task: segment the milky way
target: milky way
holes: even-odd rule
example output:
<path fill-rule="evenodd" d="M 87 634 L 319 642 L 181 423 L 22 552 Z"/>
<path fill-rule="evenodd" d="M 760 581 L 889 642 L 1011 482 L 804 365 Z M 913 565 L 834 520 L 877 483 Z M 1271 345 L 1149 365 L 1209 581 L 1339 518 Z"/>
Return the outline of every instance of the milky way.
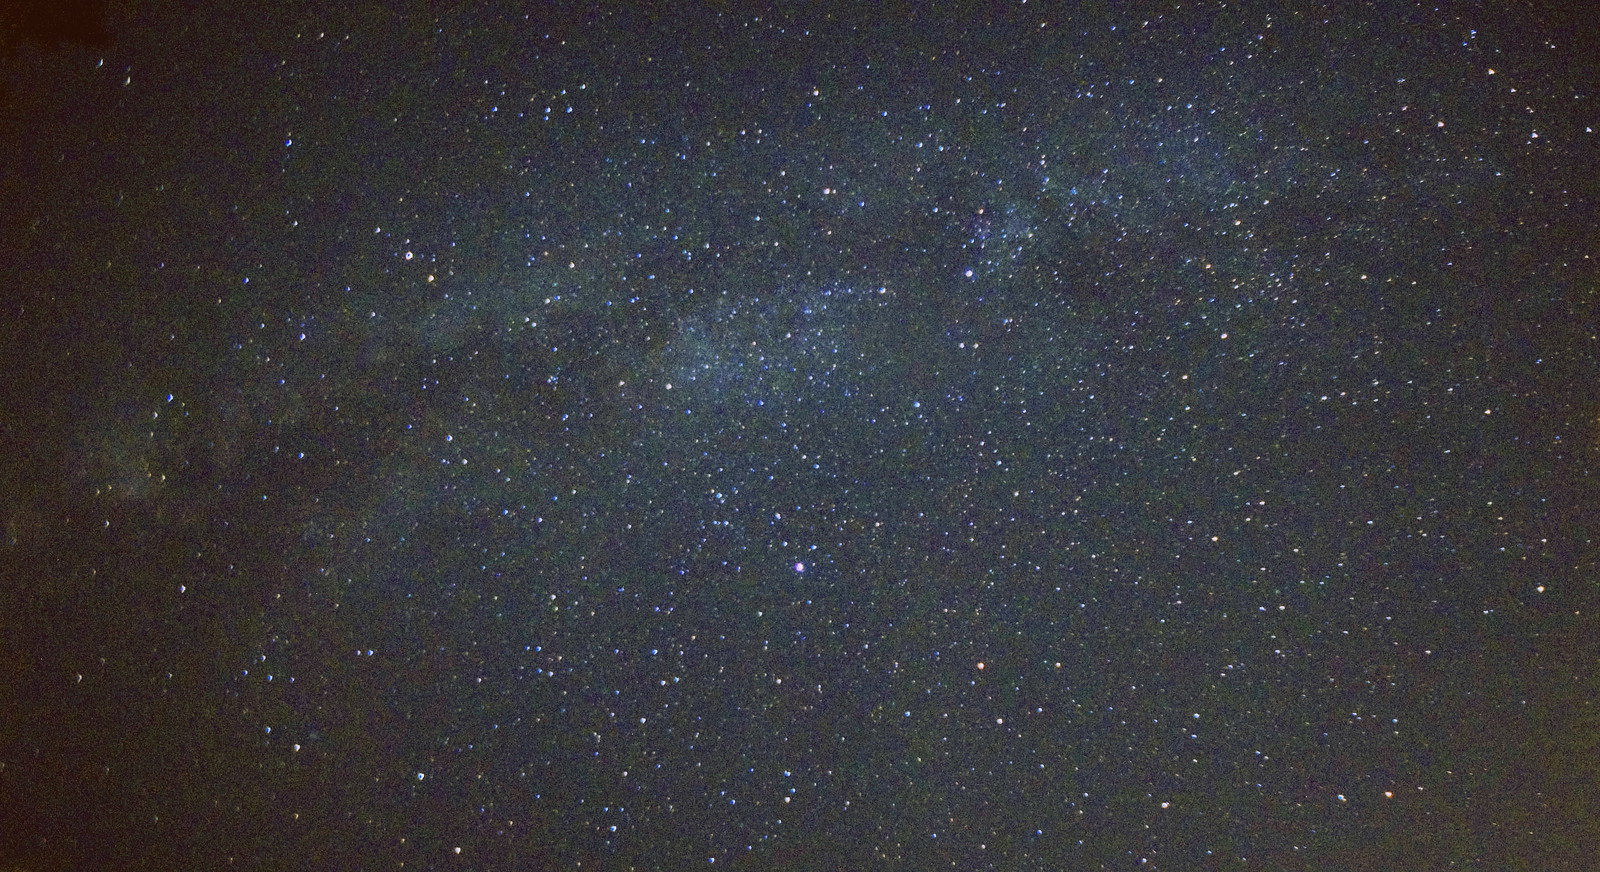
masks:
<path fill-rule="evenodd" d="M 1595 544 L 1599 402 L 1592 38 L 1557 11 L 1388 5 L 1266 14 L 1220 6 L 1062 11 L 1026 4 L 872 14 L 696 8 L 277 10 L 236 22 L 230 9 L 106 11 L 114 40 L 5 37 L 3 338 L 5 541 L 0 606 L 0 808 L 23 810 L 0 834 L 0 855 L 20 868 L 326 868 L 637 869 L 1583 868 L 1594 854 Z"/>

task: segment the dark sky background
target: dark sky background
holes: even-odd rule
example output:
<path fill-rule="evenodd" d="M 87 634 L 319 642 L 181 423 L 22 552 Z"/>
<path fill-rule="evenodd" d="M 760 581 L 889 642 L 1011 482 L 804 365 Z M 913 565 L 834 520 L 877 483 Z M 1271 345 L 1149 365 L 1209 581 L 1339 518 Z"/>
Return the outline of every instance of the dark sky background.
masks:
<path fill-rule="evenodd" d="M 0 16 L 0 521 L 0 869 L 76 869 L 1585 869 L 1600 850 L 1600 251 L 1595 29 L 1541 5 L 1360 3 L 1025 6 L 1021 4 L 756 12 L 747 4 L 128 3 L 78 4 L 66 26 Z"/>

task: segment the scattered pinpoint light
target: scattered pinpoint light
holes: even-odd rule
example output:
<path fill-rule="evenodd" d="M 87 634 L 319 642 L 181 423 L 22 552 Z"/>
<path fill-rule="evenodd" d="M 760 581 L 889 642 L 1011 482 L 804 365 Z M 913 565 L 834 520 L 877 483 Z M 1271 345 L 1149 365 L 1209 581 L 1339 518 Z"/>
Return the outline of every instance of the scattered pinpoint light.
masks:
<path fill-rule="evenodd" d="M 803 573 L 805 570 L 805 564 L 802 562 L 796 562 L 794 565 L 794 570 L 798 573 Z"/>

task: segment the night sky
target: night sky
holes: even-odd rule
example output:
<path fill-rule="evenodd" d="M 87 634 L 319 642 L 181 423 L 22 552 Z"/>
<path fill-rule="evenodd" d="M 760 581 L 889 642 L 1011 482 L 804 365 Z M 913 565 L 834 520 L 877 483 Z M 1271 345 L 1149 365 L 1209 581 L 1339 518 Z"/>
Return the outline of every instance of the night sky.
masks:
<path fill-rule="evenodd" d="M 757 11 L 749 4 L 272 3 L 202 3 L 89 3 L 72 30 L 0 18 L 0 869 L 74 869 L 1586 869 L 1600 850 L 1600 156 L 1596 28 L 1540 5 L 1369 3 L 1054 7 L 1040 2 Z"/>

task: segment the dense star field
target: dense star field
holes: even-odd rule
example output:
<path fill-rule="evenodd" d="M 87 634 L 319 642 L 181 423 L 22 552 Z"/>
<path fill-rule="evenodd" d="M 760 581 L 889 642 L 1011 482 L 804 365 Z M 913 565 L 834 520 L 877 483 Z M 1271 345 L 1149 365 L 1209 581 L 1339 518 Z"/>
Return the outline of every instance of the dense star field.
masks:
<path fill-rule="evenodd" d="M 1600 853 L 1600 259 L 1595 32 L 1546 8 L 1395 3 L 1069 7 L 1041 3 L 762 13 L 742 4 L 534 6 L 109 4 L 103 33 L 54 40 L 7 32 L 0 97 L 0 433 L 0 866 L 9 869 L 1581 869 Z"/>

